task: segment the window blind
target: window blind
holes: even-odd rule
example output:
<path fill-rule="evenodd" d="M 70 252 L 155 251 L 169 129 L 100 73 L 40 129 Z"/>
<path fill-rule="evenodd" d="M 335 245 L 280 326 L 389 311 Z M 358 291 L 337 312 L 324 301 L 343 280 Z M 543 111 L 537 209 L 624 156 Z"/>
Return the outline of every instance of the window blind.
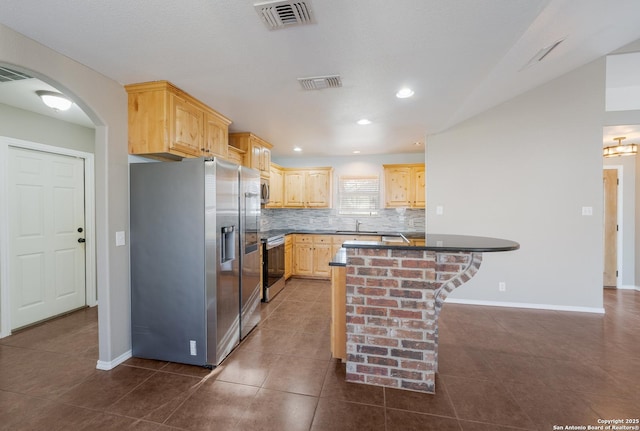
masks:
<path fill-rule="evenodd" d="M 339 176 L 339 210 L 340 214 L 366 215 L 376 215 L 378 212 L 380 195 L 379 176 Z"/>

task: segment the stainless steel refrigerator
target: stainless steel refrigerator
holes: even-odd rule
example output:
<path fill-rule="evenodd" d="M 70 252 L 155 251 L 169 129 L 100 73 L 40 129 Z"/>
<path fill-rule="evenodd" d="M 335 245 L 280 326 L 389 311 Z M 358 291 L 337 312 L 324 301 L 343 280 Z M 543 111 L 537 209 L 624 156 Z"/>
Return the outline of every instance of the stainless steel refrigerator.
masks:
<path fill-rule="evenodd" d="M 259 256 L 255 270 L 251 245 L 258 232 L 260 210 L 258 193 L 253 203 L 250 190 L 260 188 L 258 171 L 242 168 L 225 160 L 199 158 L 173 162 L 131 164 L 130 172 L 132 356 L 205 366 L 217 366 L 241 340 L 241 328 L 248 328 L 259 320 L 259 308 L 241 313 L 245 295 L 249 304 L 250 294 L 243 294 L 242 283 L 253 285 L 252 273 L 259 274 Z M 259 279 L 255 289 L 259 293 Z"/>
<path fill-rule="evenodd" d="M 261 244 L 259 232 L 259 219 L 261 208 L 261 188 L 259 171 L 241 166 L 240 171 L 240 208 L 241 220 L 240 225 L 242 234 L 241 239 L 241 276 L 240 281 L 241 295 L 241 305 L 240 309 L 241 315 L 241 339 L 245 338 L 249 333 L 260 321 L 261 285 L 261 263 L 260 250 Z"/>

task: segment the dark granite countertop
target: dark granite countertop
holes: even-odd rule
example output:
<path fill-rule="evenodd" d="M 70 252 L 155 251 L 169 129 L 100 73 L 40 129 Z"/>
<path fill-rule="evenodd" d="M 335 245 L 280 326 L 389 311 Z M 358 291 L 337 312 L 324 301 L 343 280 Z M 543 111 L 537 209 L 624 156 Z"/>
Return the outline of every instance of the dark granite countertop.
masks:
<path fill-rule="evenodd" d="M 279 236 L 293 234 L 308 234 L 331 235 L 355 235 L 388 236 L 396 236 L 400 233 L 409 239 L 420 239 L 424 238 L 424 232 L 414 231 L 416 232 L 378 231 L 350 231 L 328 230 L 293 229 L 274 229 L 260 232 L 260 238 L 264 241 Z"/>
<path fill-rule="evenodd" d="M 346 266 L 346 248 L 392 249 L 409 250 L 423 250 L 447 252 L 496 252 L 511 251 L 519 249 L 520 245 L 516 242 L 509 240 L 495 238 L 460 235 L 434 234 L 427 234 L 425 240 L 425 245 L 416 246 L 404 243 L 389 242 L 383 241 L 347 241 L 343 244 L 343 248 L 336 254 L 330 263 L 330 266 Z"/>

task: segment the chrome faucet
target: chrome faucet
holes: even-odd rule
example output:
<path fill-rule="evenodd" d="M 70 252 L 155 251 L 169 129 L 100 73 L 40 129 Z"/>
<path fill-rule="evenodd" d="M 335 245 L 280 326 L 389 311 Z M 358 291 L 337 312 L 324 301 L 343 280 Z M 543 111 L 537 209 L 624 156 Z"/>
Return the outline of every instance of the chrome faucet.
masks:
<path fill-rule="evenodd" d="M 360 222 L 360 221 L 356 219 L 356 232 L 360 232 L 359 231 L 360 224 L 363 222 Z"/>

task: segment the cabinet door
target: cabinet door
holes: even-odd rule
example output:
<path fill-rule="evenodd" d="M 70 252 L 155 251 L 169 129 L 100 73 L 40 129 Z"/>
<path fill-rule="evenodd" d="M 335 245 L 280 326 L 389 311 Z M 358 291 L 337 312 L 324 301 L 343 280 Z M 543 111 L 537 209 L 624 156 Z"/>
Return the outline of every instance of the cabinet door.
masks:
<path fill-rule="evenodd" d="M 195 106 L 183 99 L 175 95 L 171 95 L 171 109 L 172 115 L 171 124 L 172 128 L 170 149 L 178 151 L 198 157 L 202 154 L 204 146 L 203 134 L 204 126 L 204 112 Z"/>
<path fill-rule="evenodd" d="M 204 149 L 205 155 L 210 155 L 219 156 L 226 159 L 228 158 L 228 126 L 220 121 L 218 118 L 207 112 L 205 120 L 205 144 Z"/>
<path fill-rule="evenodd" d="M 313 243 L 300 243 L 296 242 L 294 249 L 294 275 L 311 276 L 313 275 L 313 265 L 314 261 L 313 256 Z"/>
<path fill-rule="evenodd" d="M 284 190 L 283 207 L 304 207 L 305 203 L 305 179 L 304 172 L 292 171 L 285 171 L 283 177 Z"/>
<path fill-rule="evenodd" d="M 426 179 L 425 176 L 425 167 L 417 167 L 413 169 L 413 182 L 412 180 L 413 188 L 413 193 L 414 197 L 412 206 L 416 208 L 425 208 L 426 201 L 425 196 Z"/>
<path fill-rule="evenodd" d="M 270 198 L 268 204 L 265 206 L 268 208 L 281 208 L 283 204 L 283 174 L 281 170 L 272 166 L 270 169 L 270 177 L 269 181 L 270 187 Z"/>
<path fill-rule="evenodd" d="M 271 160 L 271 151 L 269 148 L 263 147 L 262 146 L 260 158 L 261 156 L 261 163 L 260 161 L 261 169 L 260 167 L 261 172 L 269 176 L 270 172 Z"/>
<path fill-rule="evenodd" d="M 390 167 L 384 169 L 385 183 L 385 207 L 406 207 L 410 206 L 410 194 L 411 168 L 407 167 Z"/>
<path fill-rule="evenodd" d="M 332 246 L 330 240 L 328 243 L 320 244 L 314 242 L 314 270 L 313 275 L 320 277 L 325 277 L 329 278 L 331 274 L 331 269 L 329 263 L 332 257 Z"/>
<path fill-rule="evenodd" d="M 331 195 L 330 184 L 330 172 L 326 171 L 310 171 L 306 173 L 306 207 L 329 208 L 331 203 L 330 200 Z"/>
<path fill-rule="evenodd" d="M 262 148 L 258 141 L 252 135 L 249 139 L 249 145 L 248 154 L 250 154 L 249 161 L 250 165 L 248 166 L 255 169 L 261 171 L 261 152 Z"/>

